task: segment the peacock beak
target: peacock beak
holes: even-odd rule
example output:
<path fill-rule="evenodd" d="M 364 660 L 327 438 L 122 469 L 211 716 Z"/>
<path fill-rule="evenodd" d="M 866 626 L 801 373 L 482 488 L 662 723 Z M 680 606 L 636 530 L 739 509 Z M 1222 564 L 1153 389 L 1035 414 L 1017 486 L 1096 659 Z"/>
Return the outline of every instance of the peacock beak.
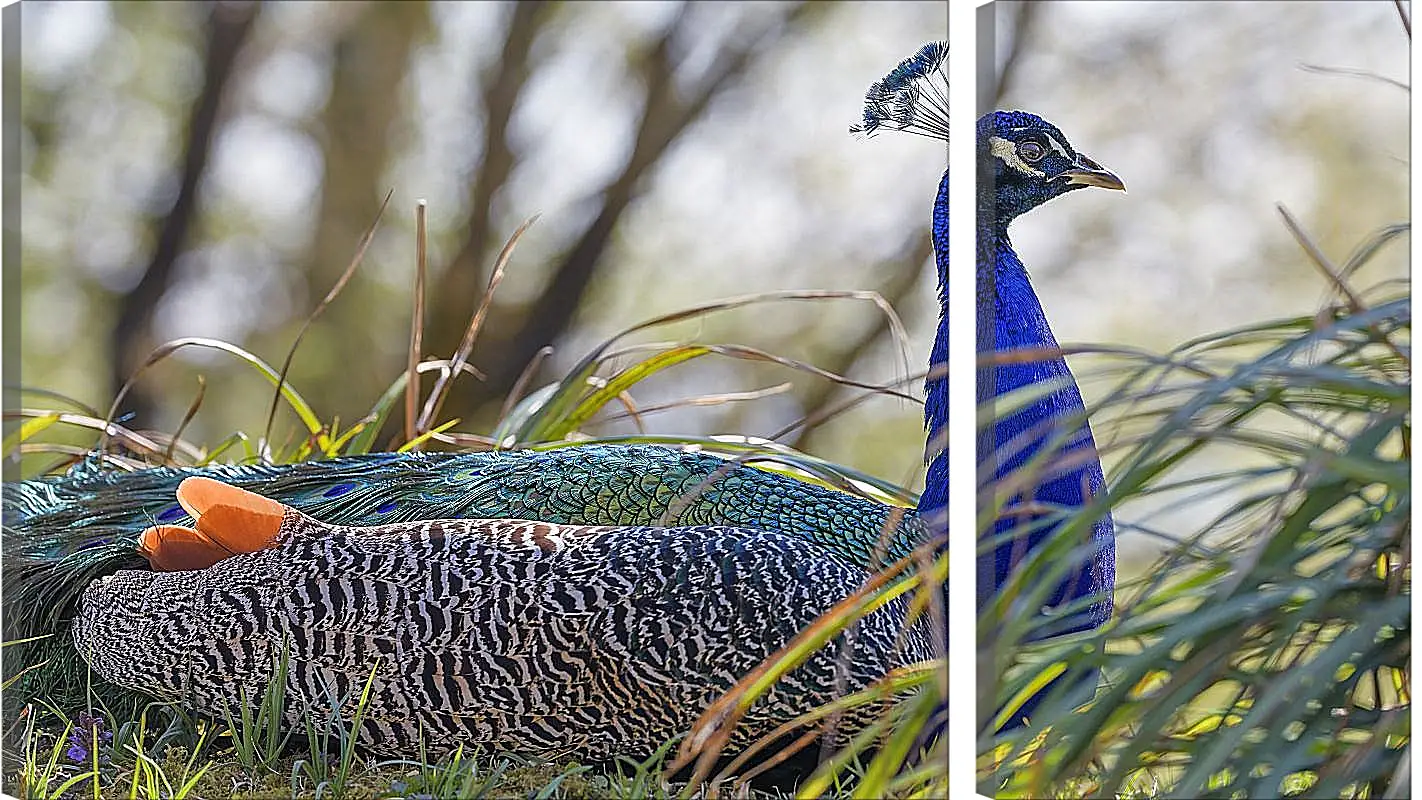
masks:
<path fill-rule="evenodd" d="M 1084 154 L 1078 153 L 1073 168 L 1064 171 L 1058 176 L 1066 178 L 1068 183 L 1125 191 L 1125 187 L 1120 178 Z"/>

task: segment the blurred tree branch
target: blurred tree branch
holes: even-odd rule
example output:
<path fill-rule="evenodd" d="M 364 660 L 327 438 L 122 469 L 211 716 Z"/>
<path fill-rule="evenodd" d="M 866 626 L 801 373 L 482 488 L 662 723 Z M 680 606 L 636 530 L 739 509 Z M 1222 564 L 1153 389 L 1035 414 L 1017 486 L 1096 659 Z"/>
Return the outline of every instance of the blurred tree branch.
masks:
<path fill-rule="evenodd" d="M 1011 37 L 1006 46 L 1006 54 L 998 60 L 999 65 L 995 71 L 994 87 L 991 94 L 999 104 L 1011 85 L 1020 56 L 1024 50 L 1022 43 L 1031 39 L 1039 18 L 1039 3 L 1026 1 L 1001 4 L 997 8 L 1011 11 Z"/>
<path fill-rule="evenodd" d="M 225 2 L 209 5 L 203 84 L 190 113 L 183 153 L 179 189 L 171 210 L 159 224 L 156 245 L 139 281 L 118 300 L 118 310 L 110 338 L 111 388 L 115 395 L 151 349 L 149 330 L 158 301 L 171 284 L 175 262 L 186 241 L 196 213 L 197 192 L 208 164 L 213 135 L 217 127 L 222 98 L 239 54 L 259 12 L 259 5 L 251 2 Z M 154 399 L 140 386 L 132 388 L 120 413 L 133 412 L 141 425 L 153 423 Z"/>
<path fill-rule="evenodd" d="M 799 4 L 760 31 L 734 37 L 722 48 L 698 85 L 682 91 L 672 81 L 678 65 L 673 59 L 672 50 L 695 31 L 697 13 L 705 13 L 694 4 L 683 4 L 664 33 L 642 55 L 633 57 L 634 66 L 642 79 L 644 98 L 633 149 L 620 174 L 601 190 L 602 204 L 596 215 L 558 262 L 540 295 L 528 305 L 515 308 L 495 303 L 477 362 L 489 378 L 482 385 L 465 381 L 453 394 L 450 407 L 456 416 L 467 416 L 468 410 L 501 400 L 539 349 L 555 341 L 566 330 L 590 283 L 622 215 L 636 195 L 638 183 L 677 139 L 701 116 L 712 101 L 745 74 L 791 30 L 822 10 L 813 4 Z M 446 320 L 438 325 L 462 327 L 472 305 L 468 296 L 463 298 L 446 293 L 446 308 L 436 315 Z M 440 336 L 440 344 L 454 339 Z"/>
<path fill-rule="evenodd" d="M 436 327 L 432 339 L 439 346 L 452 348 L 459 340 L 473 305 L 470 300 L 479 296 L 484 288 L 485 269 L 482 260 L 489 251 L 493 195 L 507 182 L 516 161 L 506 139 L 508 126 L 518 99 L 531 73 L 529 57 L 533 42 L 551 16 L 552 4 L 533 0 L 514 5 L 500 56 L 485 71 L 480 83 L 480 96 L 485 115 L 483 154 L 476 174 L 470 185 L 468 226 L 465 238 L 457 253 L 445 267 L 439 281 L 439 297 L 445 300 L 442 313 L 437 308 L 433 322 Z"/>
<path fill-rule="evenodd" d="M 330 95 L 318 127 L 324 160 L 319 213 L 308 257 L 306 277 L 309 298 L 320 298 L 334 285 L 348 264 L 388 189 L 385 176 L 395 135 L 396 99 L 410 69 L 414 47 L 431 28 L 429 3 L 367 3 L 351 7 L 356 11 L 332 47 Z M 291 378 L 324 415 L 338 415 L 348 421 L 367 410 L 368 397 L 352 388 L 384 385 L 403 365 L 403 345 L 382 347 L 378 339 L 401 327 L 371 325 L 371 314 L 385 309 L 405 320 L 407 305 L 391 303 L 365 269 L 357 270 L 320 325 L 312 328 L 292 365 Z M 280 348 L 289 347 L 289 340 L 282 338 Z"/>

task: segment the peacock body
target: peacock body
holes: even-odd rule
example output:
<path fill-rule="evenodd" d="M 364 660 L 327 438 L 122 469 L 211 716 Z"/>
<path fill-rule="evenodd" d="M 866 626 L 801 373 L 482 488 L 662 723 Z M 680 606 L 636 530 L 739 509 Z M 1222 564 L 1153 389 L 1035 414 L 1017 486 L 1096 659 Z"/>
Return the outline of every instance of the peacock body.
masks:
<path fill-rule="evenodd" d="M 687 730 L 707 704 L 825 611 L 861 587 L 883 565 L 925 548 L 931 556 L 946 547 L 946 487 L 929 486 L 917 511 L 886 506 L 716 457 L 661 448 L 599 445 L 529 452 L 382 455 L 278 466 L 246 465 L 117 473 L 94 471 L 8 486 L 5 571 L 8 639 L 45 636 L 12 653 L 22 665 L 45 664 L 22 676 L 21 693 L 82 697 L 91 679 L 110 707 L 151 698 L 174 699 L 212 715 L 257 699 L 286 652 L 288 710 L 294 721 L 320 714 L 374 678 L 359 738 L 374 752 L 409 754 L 417 740 L 432 752 L 462 744 L 569 753 L 584 758 L 643 754 Z M 801 665 L 751 708 L 730 743 L 733 748 L 828 700 L 862 688 L 894 667 L 940 655 L 928 615 L 909 616 L 903 599 L 885 604 Z M 283 506 L 281 529 L 271 539 L 171 572 L 181 560 L 164 554 L 163 531 L 190 545 L 219 529 L 182 494 L 195 476 L 250 490 Z M 947 474 L 943 442 L 946 374 L 930 379 L 929 460 L 934 474 Z M 842 739 L 867 721 L 868 711 L 847 713 L 833 728 Z"/>
<path fill-rule="evenodd" d="M 652 446 L 593 445 L 540 451 L 380 454 L 283 465 L 224 465 L 199 468 L 158 468 L 127 472 L 84 471 L 65 477 L 6 485 L 4 556 L 6 641 L 43 638 L 10 646 L 7 663 L 35 667 L 21 677 L 15 696 L 43 695 L 62 703 L 82 703 L 90 684 L 109 707 L 132 707 L 151 694 L 132 682 L 116 686 L 102 669 L 91 676 L 75 650 L 70 634 L 81 591 L 89 582 L 120 570 L 136 579 L 149 564 L 137 549 L 142 530 L 154 524 L 192 525 L 194 519 L 175 499 L 176 488 L 187 477 L 202 476 L 254 491 L 334 526 L 375 526 L 414 521 L 463 518 L 536 520 L 567 525 L 743 526 L 808 542 L 865 571 L 903 556 L 928 538 L 928 531 L 914 509 L 896 509 L 710 455 Z"/>
<path fill-rule="evenodd" d="M 295 511 L 286 513 L 274 546 L 225 559 L 206 569 L 173 572 L 123 571 L 94 582 L 86 591 L 73 635 L 97 672 L 153 695 L 209 710 L 236 707 L 244 698 L 259 698 L 285 649 L 288 723 L 328 718 L 343 699 L 348 712 L 369 679 L 369 710 L 355 734 L 372 753 L 446 752 L 460 743 L 597 760 L 649 752 L 689 727 L 697 713 L 821 614 L 863 584 L 865 568 L 804 538 L 740 527 L 595 527 L 481 519 L 428 521 L 359 528 L 327 525 Z M 902 597 L 796 669 L 753 707 L 730 741 L 736 748 L 813 706 L 867 685 L 892 668 L 932 657 L 922 625 L 906 629 Z M 851 713 L 839 730 L 850 732 L 869 720 L 873 708 Z"/>

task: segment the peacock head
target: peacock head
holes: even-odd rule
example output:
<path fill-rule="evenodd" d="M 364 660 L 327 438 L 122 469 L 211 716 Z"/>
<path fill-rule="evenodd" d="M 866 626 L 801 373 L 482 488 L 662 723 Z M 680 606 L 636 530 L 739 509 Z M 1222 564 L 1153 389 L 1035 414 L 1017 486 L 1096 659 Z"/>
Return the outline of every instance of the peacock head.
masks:
<path fill-rule="evenodd" d="M 995 227 L 1002 231 L 1016 217 L 1064 193 L 1089 186 L 1125 190 L 1121 179 L 1087 156 L 1076 151 L 1056 126 L 1033 114 L 1020 111 L 997 111 L 982 115 L 977 124 L 979 211 L 988 213 Z M 946 42 L 930 42 L 872 85 L 866 95 L 861 121 L 850 127 L 852 132 L 870 137 L 882 130 L 903 131 L 947 142 L 949 134 L 947 62 L 948 52 Z M 947 198 L 948 177 L 946 171 L 941 181 L 933 221 L 935 241 L 940 252 L 940 280 L 946 284 Z"/>
<path fill-rule="evenodd" d="M 1077 151 L 1056 126 L 1036 115 L 1021 111 L 998 111 L 983 115 L 977 124 L 980 212 L 991 210 L 998 227 L 1003 228 L 1015 218 L 1056 197 L 1073 190 L 1089 187 L 1124 190 L 1125 186 L 1117 176 L 1084 154 Z"/>

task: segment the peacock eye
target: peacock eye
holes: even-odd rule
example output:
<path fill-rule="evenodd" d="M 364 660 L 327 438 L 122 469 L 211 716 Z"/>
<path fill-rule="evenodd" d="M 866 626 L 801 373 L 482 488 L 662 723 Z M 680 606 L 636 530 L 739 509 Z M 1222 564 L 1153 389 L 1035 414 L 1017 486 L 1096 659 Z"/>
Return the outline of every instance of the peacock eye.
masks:
<path fill-rule="evenodd" d="M 1024 141 L 1019 144 L 1018 151 L 1021 157 L 1026 161 L 1030 163 L 1035 163 L 1041 160 L 1045 156 L 1046 150 L 1040 143 L 1033 141 Z"/>

